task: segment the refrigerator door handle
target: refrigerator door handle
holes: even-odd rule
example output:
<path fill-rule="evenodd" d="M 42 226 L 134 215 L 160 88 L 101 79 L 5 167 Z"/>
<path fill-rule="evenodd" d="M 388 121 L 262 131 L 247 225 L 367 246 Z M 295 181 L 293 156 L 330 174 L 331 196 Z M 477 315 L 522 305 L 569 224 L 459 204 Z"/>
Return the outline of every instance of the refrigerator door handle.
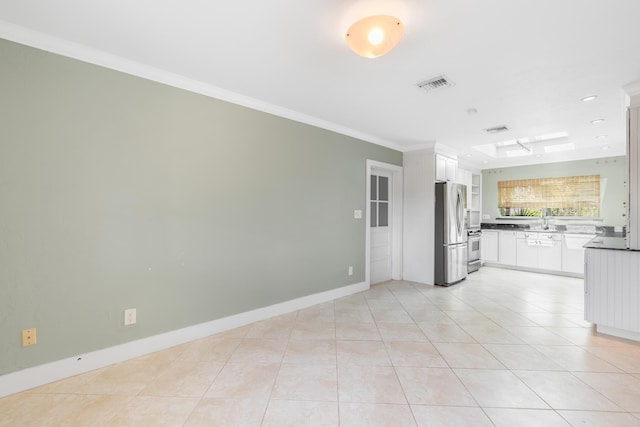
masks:
<path fill-rule="evenodd" d="M 455 248 L 463 246 L 467 246 L 468 244 L 467 242 L 463 242 L 461 243 L 447 244 L 443 244 L 443 247 Z"/>
<path fill-rule="evenodd" d="M 463 223 L 462 225 L 463 217 L 463 206 L 461 196 L 461 191 L 459 190 L 457 191 L 456 206 L 456 227 L 459 237 L 462 233 L 463 229 Z"/>

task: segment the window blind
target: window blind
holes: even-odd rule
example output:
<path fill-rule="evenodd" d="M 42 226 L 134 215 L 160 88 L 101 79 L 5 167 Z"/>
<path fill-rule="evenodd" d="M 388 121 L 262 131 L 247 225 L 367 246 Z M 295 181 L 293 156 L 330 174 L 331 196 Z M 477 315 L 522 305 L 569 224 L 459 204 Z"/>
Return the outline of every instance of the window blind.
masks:
<path fill-rule="evenodd" d="M 599 210 L 600 204 L 600 175 L 591 175 L 587 176 L 581 176 L 500 181 L 498 183 L 498 208 L 527 208 L 531 209 L 558 208 L 593 209 Z"/>

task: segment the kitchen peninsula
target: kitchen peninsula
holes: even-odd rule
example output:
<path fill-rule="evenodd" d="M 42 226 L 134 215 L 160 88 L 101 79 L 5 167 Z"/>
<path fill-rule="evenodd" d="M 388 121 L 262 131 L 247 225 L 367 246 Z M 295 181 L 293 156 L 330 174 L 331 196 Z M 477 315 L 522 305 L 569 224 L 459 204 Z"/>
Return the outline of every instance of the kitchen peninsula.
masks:
<path fill-rule="evenodd" d="M 626 88 L 629 105 L 627 117 L 627 212 L 626 238 L 595 238 L 586 245 L 585 262 L 585 320 L 596 324 L 598 332 L 640 341 L 640 174 L 640 81 Z"/>
<path fill-rule="evenodd" d="M 640 341 L 640 251 L 627 249 L 624 237 L 606 237 L 598 236 L 586 245 L 585 260 L 585 320 L 595 324 L 598 332 L 616 336 Z"/>

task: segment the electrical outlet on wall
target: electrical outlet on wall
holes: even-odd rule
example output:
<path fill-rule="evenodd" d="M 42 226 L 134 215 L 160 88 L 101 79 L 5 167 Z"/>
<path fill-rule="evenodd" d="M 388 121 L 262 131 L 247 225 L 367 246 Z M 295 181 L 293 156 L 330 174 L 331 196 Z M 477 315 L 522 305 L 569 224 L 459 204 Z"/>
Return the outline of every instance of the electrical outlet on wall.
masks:
<path fill-rule="evenodd" d="M 124 312 L 124 325 L 131 325 L 136 323 L 137 321 L 137 313 L 135 308 L 130 308 L 132 309 L 126 309 Z"/>
<path fill-rule="evenodd" d="M 353 266 L 349 266 L 348 269 L 348 275 L 351 276 L 353 275 Z"/>
<path fill-rule="evenodd" d="M 22 347 L 26 347 L 29 346 L 34 345 L 37 343 L 36 334 L 36 328 L 30 328 L 22 331 Z"/>

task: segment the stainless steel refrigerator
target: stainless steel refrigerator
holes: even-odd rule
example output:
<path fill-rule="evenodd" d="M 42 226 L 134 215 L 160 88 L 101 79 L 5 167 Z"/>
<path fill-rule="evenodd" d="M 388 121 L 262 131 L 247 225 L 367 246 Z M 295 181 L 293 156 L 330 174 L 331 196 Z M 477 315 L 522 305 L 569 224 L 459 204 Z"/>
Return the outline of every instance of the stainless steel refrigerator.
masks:
<path fill-rule="evenodd" d="M 434 284 L 448 286 L 467 278 L 467 240 L 466 217 L 467 213 L 466 206 L 466 186 L 449 182 L 440 182 L 435 184 L 435 259 Z"/>

